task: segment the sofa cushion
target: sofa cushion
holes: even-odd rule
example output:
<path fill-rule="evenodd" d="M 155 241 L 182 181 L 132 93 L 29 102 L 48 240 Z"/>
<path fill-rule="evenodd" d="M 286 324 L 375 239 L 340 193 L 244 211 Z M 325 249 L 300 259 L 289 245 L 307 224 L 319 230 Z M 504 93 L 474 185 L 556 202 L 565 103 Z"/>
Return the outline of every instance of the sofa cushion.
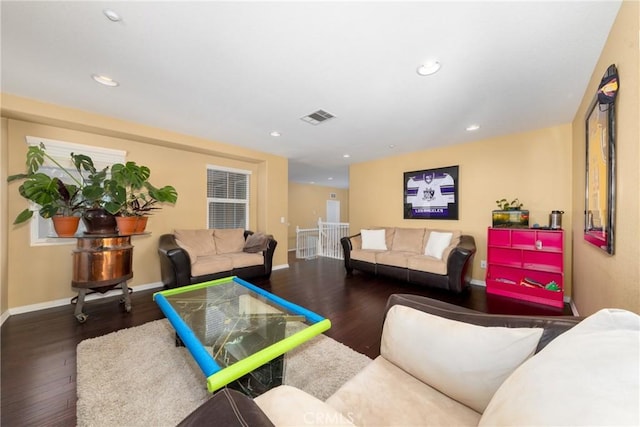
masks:
<path fill-rule="evenodd" d="M 264 258 L 262 253 L 253 253 L 242 252 L 238 253 L 230 253 L 223 256 L 231 259 L 233 268 L 240 268 L 264 264 Z"/>
<path fill-rule="evenodd" d="M 202 256 L 212 255 L 216 253 L 216 247 L 213 236 L 213 231 L 208 229 L 177 229 L 173 231 L 177 244 L 182 248 L 186 250 L 189 255 L 191 263 L 193 264 L 197 261 L 197 257 Z"/>
<path fill-rule="evenodd" d="M 639 385 L 640 371 L 640 316 L 624 310 L 605 309 L 594 314 L 558 337 L 514 372 L 497 391 L 486 409 L 480 423 L 485 426 L 504 425 L 535 425 L 540 426 L 575 425 L 606 425 L 611 426 L 640 425 L 640 389 Z"/>
<path fill-rule="evenodd" d="M 271 389 L 255 398 L 254 401 L 273 423 L 277 426 L 303 426 L 307 425 L 324 426 L 354 426 L 348 417 L 343 415 L 327 404 L 299 389 L 290 386 L 282 385 Z M 212 425 L 216 424 L 214 423 L 212 419 Z"/>
<path fill-rule="evenodd" d="M 433 257 L 425 255 L 412 255 L 407 261 L 407 267 L 412 270 L 427 272 L 435 274 L 446 275 L 447 273 L 447 265 L 446 261 L 441 259 L 437 259 Z"/>
<path fill-rule="evenodd" d="M 396 227 L 385 227 L 377 226 L 371 228 L 376 229 L 381 229 L 385 230 L 385 241 L 387 248 L 391 248 L 395 234 Z"/>
<path fill-rule="evenodd" d="M 376 263 L 376 254 L 382 251 L 377 251 L 358 249 L 353 249 L 350 254 L 350 259 L 357 260 L 374 264 Z"/>
<path fill-rule="evenodd" d="M 534 353 L 543 330 L 539 328 L 484 327 L 447 319 L 404 306 L 396 305 L 388 311 L 383 328 L 381 343 L 381 355 L 407 372 L 452 398 L 468 406 L 478 412 L 482 413 L 495 392 L 502 383 L 514 370 Z"/>
<path fill-rule="evenodd" d="M 195 264 L 197 261 L 198 256 L 196 251 L 192 248 L 187 245 L 176 239 L 176 244 L 185 251 L 187 252 L 190 262 L 191 265 Z"/>
<path fill-rule="evenodd" d="M 429 236 L 424 253 L 424 255 L 430 256 L 439 259 L 443 259 L 443 253 L 450 244 L 454 233 L 448 232 L 444 232 L 432 231 Z"/>
<path fill-rule="evenodd" d="M 213 229 L 213 235 L 218 255 L 219 254 L 224 254 L 242 252 L 245 244 L 244 233 L 244 229 L 240 228 L 234 229 Z"/>
<path fill-rule="evenodd" d="M 419 253 L 422 253 L 422 244 L 424 237 L 425 230 L 421 228 L 420 229 L 404 228 L 396 228 L 392 243 L 391 250 L 396 251 Z"/>
<path fill-rule="evenodd" d="M 387 250 L 385 239 L 385 230 L 377 230 L 361 229 L 362 249 L 365 250 Z"/>
<path fill-rule="evenodd" d="M 213 254 L 215 255 L 199 256 L 196 262 L 191 265 L 191 275 L 195 277 L 210 274 L 218 273 L 232 270 L 233 266 L 233 261 L 229 256 Z"/>
<path fill-rule="evenodd" d="M 480 418 L 480 414 L 413 377 L 384 358 L 379 356 L 326 400 L 326 403 L 350 418 L 356 425 L 365 426 L 423 426 L 427 425 L 440 426 L 476 426 Z"/>
<path fill-rule="evenodd" d="M 404 268 L 407 268 L 408 264 L 408 259 L 416 254 L 412 252 L 388 251 L 386 252 L 380 252 L 376 254 L 376 263 L 381 264 Z"/>

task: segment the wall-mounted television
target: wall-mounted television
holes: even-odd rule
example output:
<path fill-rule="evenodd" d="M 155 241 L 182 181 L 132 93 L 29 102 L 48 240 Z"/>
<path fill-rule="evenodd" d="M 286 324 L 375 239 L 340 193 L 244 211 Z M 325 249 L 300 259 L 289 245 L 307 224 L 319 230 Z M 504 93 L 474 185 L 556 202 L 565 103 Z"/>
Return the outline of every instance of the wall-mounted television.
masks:
<path fill-rule="evenodd" d="M 439 168 L 414 171 L 404 173 L 404 219 L 435 219 L 458 220 L 459 210 L 459 166 L 450 166 Z"/>

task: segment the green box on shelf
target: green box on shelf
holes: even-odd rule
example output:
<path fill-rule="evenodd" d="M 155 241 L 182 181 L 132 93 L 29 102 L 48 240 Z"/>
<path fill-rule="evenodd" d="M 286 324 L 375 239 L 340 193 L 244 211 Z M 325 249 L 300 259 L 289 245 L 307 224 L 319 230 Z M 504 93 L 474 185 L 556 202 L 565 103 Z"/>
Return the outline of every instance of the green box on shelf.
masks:
<path fill-rule="evenodd" d="M 529 210 L 492 210 L 492 227 L 497 228 L 529 228 Z"/>

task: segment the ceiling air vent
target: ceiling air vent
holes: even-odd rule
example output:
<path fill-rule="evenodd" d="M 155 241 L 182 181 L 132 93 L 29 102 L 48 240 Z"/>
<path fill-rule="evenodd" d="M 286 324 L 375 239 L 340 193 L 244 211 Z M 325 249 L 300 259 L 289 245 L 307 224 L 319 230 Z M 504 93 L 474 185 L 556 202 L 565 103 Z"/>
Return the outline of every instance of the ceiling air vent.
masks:
<path fill-rule="evenodd" d="M 317 125 L 323 122 L 335 117 L 334 115 L 323 110 L 318 110 L 300 119 L 313 125 Z"/>

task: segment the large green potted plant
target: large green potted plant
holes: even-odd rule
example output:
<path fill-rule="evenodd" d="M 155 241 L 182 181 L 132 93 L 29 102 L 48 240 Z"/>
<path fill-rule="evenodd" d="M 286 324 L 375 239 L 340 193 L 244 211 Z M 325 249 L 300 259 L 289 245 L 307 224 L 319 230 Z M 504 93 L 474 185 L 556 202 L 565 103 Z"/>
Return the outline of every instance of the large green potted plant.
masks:
<path fill-rule="evenodd" d="M 51 218 L 54 224 L 54 228 L 59 237 L 70 237 L 76 233 L 80 217 L 84 211 L 85 204 L 82 195 L 82 182 L 72 173 L 61 165 L 53 158 L 46 153 L 45 147 L 42 143 L 40 146 L 32 146 L 28 149 L 26 159 L 27 173 L 11 175 L 7 178 L 9 182 L 24 180 L 17 190 L 22 197 L 39 205 L 38 214 L 44 218 Z M 68 176 L 73 183 L 69 184 L 56 177 L 51 177 L 38 171 L 46 160 L 50 161 Z M 32 218 L 34 212 L 29 208 L 25 208 L 15 219 L 14 224 L 20 224 Z"/>
<path fill-rule="evenodd" d="M 82 179 L 83 185 L 81 191 L 84 206 L 83 221 L 85 225 L 87 234 L 113 234 L 117 232 L 117 224 L 114 216 L 107 207 L 111 197 L 107 188 L 110 181 L 108 175 L 108 167 L 101 169 L 97 169 L 89 156 L 72 153 L 72 158 L 78 170 L 83 170 Z"/>
<path fill-rule="evenodd" d="M 159 188 L 148 182 L 151 175 L 149 167 L 130 161 L 124 164 L 118 163 L 111 166 L 111 177 L 104 186 L 110 198 L 105 204 L 105 209 L 115 215 L 121 233 L 142 232 L 146 224 L 147 216 L 153 210 L 160 209 L 157 203 L 169 203 L 173 204 L 177 201 L 178 193 L 173 186 L 168 185 Z"/>

